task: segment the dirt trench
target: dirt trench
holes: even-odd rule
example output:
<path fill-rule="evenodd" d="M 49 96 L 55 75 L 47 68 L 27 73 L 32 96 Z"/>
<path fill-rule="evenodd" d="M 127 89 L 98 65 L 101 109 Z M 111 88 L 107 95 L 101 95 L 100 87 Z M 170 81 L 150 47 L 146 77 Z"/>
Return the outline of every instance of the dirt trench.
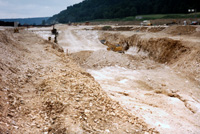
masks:
<path fill-rule="evenodd" d="M 107 33 L 105 34 L 101 35 L 100 40 L 104 39 L 114 44 L 120 44 L 123 46 L 128 46 L 128 48 L 133 48 L 133 46 L 136 50 L 135 53 L 146 53 L 147 56 L 152 60 L 159 63 L 167 65 L 173 68 L 173 69 L 180 70 L 186 75 L 194 80 L 197 80 L 199 83 L 200 70 L 199 66 L 200 62 L 199 60 L 200 54 L 199 56 L 200 51 L 200 47 L 196 43 L 192 43 L 188 41 L 185 41 L 177 40 L 165 37 L 157 38 L 147 38 L 143 37 L 140 35 L 136 34 L 129 37 L 126 37 L 122 35 L 118 34 L 114 34 Z"/>
<path fill-rule="evenodd" d="M 42 80 L 37 83 L 34 87 L 38 96 L 35 102 L 40 102 L 40 97 L 44 98 L 37 109 L 44 109 L 32 119 L 37 121 L 30 125 L 33 129 L 30 131 L 57 133 L 67 132 L 94 133 L 146 133 L 175 133 L 179 134 L 188 133 L 199 133 L 200 129 L 199 122 L 200 117 L 199 78 L 199 42 L 188 37 L 191 40 L 181 40 L 185 36 L 182 36 L 176 40 L 169 35 L 164 35 L 160 36 L 161 33 L 153 34 L 145 31 L 145 33 L 125 32 L 111 32 L 88 30 L 84 27 L 71 27 L 61 25 L 57 26 L 60 31 L 59 39 L 59 43 L 64 49 L 69 51 L 68 56 L 64 58 L 62 54 L 57 54 L 57 51 L 49 55 L 50 48 L 44 48 L 46 55 L 36 57 L 43 60 L 40 64 L 45 63 L 45 68 L 50 66 L 44 75 L 41 76 Z M 122 54 L 106 50 L 106 46 L 104 46 L 99 42 L 102 38 L 114 44 L 120 43 L 129 47 L 128 51 Z M 130 125 L 126 123 L 128 118 L 133 119 L 136 124 L 136 128 L 131 129 L 133 124 Z M 122 115 L 118 118 L 117 114 L 119 109 L 123 111 Z M 52 65 L 49 61 L 38 57 L 44 57 L 48 59 L 53 56 L 51 59 Z M 117 106 L 122 108 L 114 110 L 109 110 Z M 44 124 L 40 123 L 45 128 L 38 124 L 38 120 Z M 93 99 L 95 105 L 90 103 Z M 26 130 L 31 129 L 27 125 Z M 43 37 L 44 32 L 40 32 Z M 124 118 L 123 114 L 128 115 Z M 38 43 L 37 47 L 41 48 Z M 156 128 L 154 130 L 148 128 Z M 104 110 L 109 112 L 104 113 Z"/>
<path fill-rule="evenodd" d="M 99 82 L 103 89 L 112 99 L 119 102 L 125 109 L 133 114 L 137 114 L 139 118 L 142 118 L 149 126 L 154 127 L 161 133 L 197 133 L 200 131 L 199 120 L 199 110 L 200 106 L 199 101 L 200 92 L 199 91 L 200 86 L 199 75 L 200 77 L 199 68 L 199 55 L 200 49 L 196 42 L 192 42 L 183 40 L 177 40 L 170 38 L 170 35 L 160 36 L 152 36 L 141 33 L 135 33 L 127 37 L 128 33 L 120 34 L 117 32 L 101 32 L 99 34 L 99 40 L 105 40 L 115 44 L 119 44 L 130 47 L 124 54 L 108 51 L 104 49 L 96 51 L 82 51 L 71 54 L 72 59 L 76 62 L 94 77 L 97 82 Z"/>

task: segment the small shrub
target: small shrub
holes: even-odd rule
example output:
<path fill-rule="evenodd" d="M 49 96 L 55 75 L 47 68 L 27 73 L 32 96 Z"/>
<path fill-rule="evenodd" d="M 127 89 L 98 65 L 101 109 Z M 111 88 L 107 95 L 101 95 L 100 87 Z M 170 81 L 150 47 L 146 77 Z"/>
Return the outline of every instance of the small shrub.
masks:
<path fill-rule="evenodd" d="M 112 30 L 112 27 L 110 26 L 106 26 L 102 27 L 102 30 Z"/>

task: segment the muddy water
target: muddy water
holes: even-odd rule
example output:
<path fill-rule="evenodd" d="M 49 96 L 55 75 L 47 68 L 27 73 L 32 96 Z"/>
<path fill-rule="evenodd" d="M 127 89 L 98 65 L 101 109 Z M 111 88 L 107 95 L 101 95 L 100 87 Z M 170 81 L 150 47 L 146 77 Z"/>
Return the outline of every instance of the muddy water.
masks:
<path fill-rule="evenodd" d="M 76 57 L 84 55 L 82 53 L 87 53 L 85 57 L 79 57 L 83 61 L 77 60 L 77 62 L 89 72 L 107 93 L 111 98 L 117 101 L 129 112 L 144 120 L 150 127 L 154 127 L 161 133 L 176 133 L 180 134 L 195 133 L 200 133 L 200 107 L 199 88 L 189 79 L 182 76 L 180 72 L 175 71 L 166 65 L 157 63 L 148 58 L 148 53 L 141 51 L 138 53 L 137 47 L 132 47 L 125 55 L 121 55 L 110 52 L 106 52 L 105 47 L 98 40 L 98 31 L 90 31 L 82 30 L 84 27 L 74 28 L 65 27 L 65 30 L 61 31 L 59 39 L 60 44 L 71 53 L 75 52 L 86 51 L 81 53 L 72 54 L 72 59 L 75 55 Z M 124 64 L 125 59 L 129 59 L 129 64 Z M 109 55 L 109 57 L 105 57 L 105 55 Z M 122 59 L 117 57 L 124 57 Z M 90 51 L 89 55 L 87 51 Z M 86 63 L 90 66 L 85 65 Z"/>

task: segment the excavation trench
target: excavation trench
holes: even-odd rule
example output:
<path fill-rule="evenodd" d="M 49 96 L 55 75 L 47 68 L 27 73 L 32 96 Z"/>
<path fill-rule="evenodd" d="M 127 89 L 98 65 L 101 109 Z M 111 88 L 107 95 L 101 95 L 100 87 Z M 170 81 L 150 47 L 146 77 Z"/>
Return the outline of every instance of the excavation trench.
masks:
<path fill-rule="evenodd" d="M 163 133 L 190 133 L 190 132 L 194 133 L 198 132 L 200 128 L 199 123 L 199 111 L 200 107 L 199 98 L 200 93 L 199 90 L 199 75 L 200 77 L 199 68 L 199 51 L 184 44 L 185 42 L 168 38 L 144 38 L 137 34 L 127 38 L 121 35 L 117 34 L 104 33 L 99 36 L 99 40 L 106 40 L 114 44 L 117 43 L 130 47 L 124 54 L 118 53 L 102 49 L 95 51 L 80 51 L 69 55 L 79 64 L 79 65 L 87 70 L 103 88 L 112 99 L 118 101 L 129 112 L 141 118 L 151 126 Z M 187 68 L 192 63 L 194 67 Z M 186 57 L 191 60 L 184 61 Z"/>
<path fill-rule="evenodd" d="M 56 134 L 67 133 L 134 133 L 158 133 L 155 129 L 151 128 L 142 120 L 126 111 L 118 102 L 112 100 L 102 89 L 92 76 L 79 67 L 65 54 L 59 51 L 58 46 L 40 38 L 36 35 L 28 31 L 24 30 L 17 34 L 13 34 L 13 31 L 0 31 L 0 57 L 1 55 L 0 64 L 0 133 L 13 133 L 17 134 L 26 133 L 52 133 Z"/>
<path fill-rule="evenodd" d="M 198 45 L 195 45 L 195 42 L 190 42 L 159 36 L 155 37 L 148 33 L 145 35 L 138 33 L 127 36 L 123 36 L 128 33 L 121 34 L 117 33 L 87 30 L 81 30 L 85 27 L 75 28 L 64 27 L 67 29 L 60 28 L 61 32 L 59 39 L 60 44 L 73 60 L 93 76 L 110 98 L 120 103 L 121 106 L 128 112 L 144 120 L 151 128 L 155 128 L 161 133 L 198 133 L 200 130 L 200 90 L 199 92 L 200 86 L 200 49 Z M 100 40 L 105 40 L 114 44 L 118 43 L 129 48 L 124 54 L 106 50 L 106 46 L 100 43 Z"/>

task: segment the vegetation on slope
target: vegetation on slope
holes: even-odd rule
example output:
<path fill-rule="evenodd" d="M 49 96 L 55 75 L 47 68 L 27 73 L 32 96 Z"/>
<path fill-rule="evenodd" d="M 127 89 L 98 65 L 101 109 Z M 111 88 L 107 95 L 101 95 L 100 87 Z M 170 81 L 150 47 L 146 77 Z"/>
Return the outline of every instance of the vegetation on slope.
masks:
<path fill-rule="evenodd" d="M 47 21 L 52 23 L 59 22 L 61 23 L 74 22 L 91 20 L 100 19 L 106 19 L 123 18 L 131 16 L 133 16 L 145 14 L 168 14 L 187 13 L 189 8 L 190 9 L 195 9 L 199 12 L 200 8 L 198 1 L 194 0 L 177 0 L 175 1 L 171 0 L 165 1 L 167 0 L 122 0 L 124 1 L 118 0 L 84 0 L 83 2 L 67 7 L 67 9 L 62 11 L 58 14 L 52 17 Z"/>

